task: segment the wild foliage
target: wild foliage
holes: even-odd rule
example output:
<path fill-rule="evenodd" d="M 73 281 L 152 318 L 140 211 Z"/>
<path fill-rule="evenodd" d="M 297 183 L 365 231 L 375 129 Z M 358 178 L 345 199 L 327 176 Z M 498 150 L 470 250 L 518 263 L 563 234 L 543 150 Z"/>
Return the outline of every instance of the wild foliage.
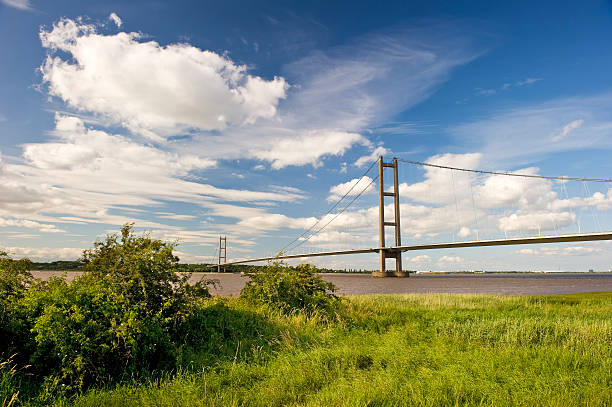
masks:
<path fill-rule="evenodd" d="M 83 407 L 110 405 L 119 406 L 366 406 L 612 406 L 612 324 L 612 293 L 585 294 L 558 296 L 512 296 L 433 294 L 360 296 L 350 298 L 342 309 L 347 318 L 323 324 L 316 322 L 322 315 L 307 318 L 301 313 L 288 314 L 271 312 L 263 306 L 255 310 L 282 327 L 280 335 L 269 337 L 270 332 L 262 332 L 260 343 L 238 348 L 233 359 L 221 361 L 212 368 L 183 371 L 163 379 L 144 384 L 126 384 L 112 390 L 96 390 L 65 404 Z M 261 351 L 260 345 L 275 343 L 275 347 Z M 230 304 L 230 308 L 243 306 L 237 301 Z M 250 356 L 257 352 L 265 356 L 255 359 Z"/>
<path fill-rule="evenodd" d="M 194 301 L 210 297 L 207 280 L 189 284 L 190 273 L 178 273 L 178 258 L 172 254 L 175 245 L 153 239 L 147 234 L 138 236 L 133 233 L 132 225 L 127 224 L 121 230 L 121 235 L 110 235 L 103 241 L 95 243 L 93 248 L 83 253 L 84 275 L 70 282 L 54 277 L 47 282 L 32 281 L 28 268 L 30 264 L 28 260 L 11 260 L 4 252 L 0 258 L 0 304 L 2 308 L 0 331 L 2 342 L 0 352 L 5 358 L 14 353 L 18 362 L 30 364 L 29 373 L 43 381 L 43 395 L 68 394 L 96 385 L 102 385 L 126 378 L 145 376 L 152 372 L 175 368 L 177 350 L 186 343 L 178 337 L 190 331 Z"/>
<path fill-rule="evenodd" d="M 249 278 L 245 286 L 241 291 L 240 297 L 254 304 L 264 304 L 288 313 L 298 311 L 312 312 L 317 311 L 329 312 L 334 310 L 340 300 L 334 293 L 336 288 L 333 284 L 320 278 L 315 267 L 309 264 L 302 264 L 295 266 L 289 266 L 281 262 L 273 262 L 262 268 L 257 269 L 249 269 L 246 274 Z"/>

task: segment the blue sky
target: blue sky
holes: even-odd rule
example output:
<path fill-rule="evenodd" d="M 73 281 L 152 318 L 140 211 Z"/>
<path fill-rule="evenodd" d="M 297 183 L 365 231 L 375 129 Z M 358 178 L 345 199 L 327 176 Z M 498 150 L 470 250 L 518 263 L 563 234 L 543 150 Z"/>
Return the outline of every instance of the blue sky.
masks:
<path fill-rule="evenodd" d="M 131 221 L 160 238 L 180 241 L 179 256 L 186 262 L 210 261 L 220 234 L 227 235 L 229 259 L 272 254 L 316 222 L 378 155 L 463 167 L 552 175 L 612 177 L 612 51 L 612 7 L 610 2 L 389 2 L 382 6 L 377 2 L 115 2 L 4 0 L 0 1 L 0 245 L 15 255 L 41 260 L 72 259 L 95 240 Z M 612 195 L 607 184 L 514 180 L 502 177 L 481 177 L 402 165 L 400 170 L 404 243 L 611 230 Z M 611 258 L 607 242 L 524 248 L 482 249 L 406 254 L 405 263 L 415 269 L 609 269 Z M 306 250 L 376 246 L 376 194 L 369 191 L 324 231 L 301 247 Z M 320 265 L 355 268 L 375 267 L 376 256 L 318 259 Z"/>

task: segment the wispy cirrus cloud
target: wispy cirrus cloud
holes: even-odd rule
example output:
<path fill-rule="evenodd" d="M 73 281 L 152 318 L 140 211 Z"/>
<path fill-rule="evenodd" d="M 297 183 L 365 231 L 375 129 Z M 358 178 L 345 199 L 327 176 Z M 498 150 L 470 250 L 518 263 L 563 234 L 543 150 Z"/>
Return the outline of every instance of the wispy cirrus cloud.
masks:
<path fill-rule="evenodd" d="M 578 128 L 584 123 L 584 119 L 579 119 L 571 122 L 565 125 L 559 133 L 550 137 L 550 140 L 554 142 L 560 141 L 568 136 L 570 132 Z"/>
<path fill-rule="evenodd" d="M 512 88 L 521 87 L 535 83 L 542 80 L 542 78 L 526 78 L 526 79 L 513 82 L 507 82 L 496 88 L 487 88 L 489 89 L 477 88 L 475 93 L 480 96 L 491 96 L 508 90 Z"/>
<path fill-rule="evenodd" d="M 1 0 L 2 4 L 3 4 L 10 7 L 16 8 L 20 10 L 29 11 L 33 10 L 33 9 L 29 0 Z"/>
<path fill-rule="evenodd" d="M 493 165 L 507 167 L 521 165 L 557 152 L 594 148 L 612 148 L 612 120 L 609 113 L 612 108 L 612 94 L 607 93 L 591 97 L 577 97 L 551 100 L 543 103 L 515 107 L 491 113 L 487 118 L 470 121 L 447 129 L 459 144 L 470 150 L 476 149 L 482 153 L 484 167 Z M 556 140 L 551 144 L 551 138 Z"/>

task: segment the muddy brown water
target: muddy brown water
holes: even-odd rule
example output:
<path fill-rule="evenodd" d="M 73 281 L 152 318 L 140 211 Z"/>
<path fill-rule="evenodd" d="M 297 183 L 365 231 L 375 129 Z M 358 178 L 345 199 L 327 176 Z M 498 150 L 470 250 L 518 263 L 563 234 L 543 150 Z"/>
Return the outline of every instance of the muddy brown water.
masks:
<path fill-rule="evenodd" d="M 484 293 L 508 295 L 560 294 L 585 292 L 612 291 L 612 273 L 519 273 L 453 274 L 439 274 L 431 273 L 413 274 L 408 278 L 374 278 L 367 274 L 337 273 L 323 273 L 322 277 L 336 285 L 340 295 L 378 294 L 418 293 Z M 237 296 L 248 278 L 236 273 L 194 273 L 191 280 L 196 281 L 202 278 L 218 280 L 220 284 L 212 290 L 213 294 L 224 296 Z M 64 274 L 59 271 L 37 271 L 32 273 L 36 278 L 47 279 L 51 276 Z M 80 274 L 80 272 L 66 272 L 67 279 L 71 279 Z"/>

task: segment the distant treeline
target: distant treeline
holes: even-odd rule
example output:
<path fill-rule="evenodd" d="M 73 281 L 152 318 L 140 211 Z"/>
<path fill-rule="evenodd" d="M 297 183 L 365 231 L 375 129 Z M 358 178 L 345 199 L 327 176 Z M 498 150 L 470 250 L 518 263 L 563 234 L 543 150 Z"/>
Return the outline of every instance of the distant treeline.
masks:
<path fill-rule="evenodd" d="M 78 271 L 82 269 L 85 263 L 81 261 L 75 260 L 73 261 L 36 262 L 32 262 L 31 271 L 39 271 L 43 270 L 50 271 Z M 178 267 L 186 272 L 217 272 L 217 264 L 179 264 Z M 225 273 L 235 273 L 246 272 L 248 269 L 253 268 L 260 272 L 266 265 L 241 265 L 231 265 L 225 266 Z M 339 269 L 317 268 L 322 273 L 345 273 L 349 272 L 354 273 L 371 273 L 371 270 L 353 269 Z"/>
<path fill-rule="evenodd" d="M 46 270 L 50 270 L 57 271 L 57 270 L 64 271 L 76 271 L 81 270 L 85 263 L 81 261 L 55 261 L 53 262 L 32 262 L 30 269 L 32 271 Z"/>

